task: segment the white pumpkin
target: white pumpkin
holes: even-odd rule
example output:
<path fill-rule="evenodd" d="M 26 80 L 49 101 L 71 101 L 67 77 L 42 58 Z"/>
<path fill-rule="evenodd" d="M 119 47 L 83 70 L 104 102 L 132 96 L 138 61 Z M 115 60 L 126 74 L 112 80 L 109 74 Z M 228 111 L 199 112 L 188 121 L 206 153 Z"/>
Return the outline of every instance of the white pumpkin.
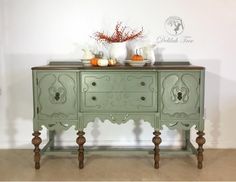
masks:
<path fill-rule="evenodd" d="M 108 62 L 109 65 L 111 66 L 116 64 L 116 60 L 112 59 L 109 59 Z"/>
<path fill-rule="evenodd" d="M 99 65 L 97 66 L 108 66 L 108 62 L 109 63 L 107 59 L 99 59 L 97 64 Z"/>

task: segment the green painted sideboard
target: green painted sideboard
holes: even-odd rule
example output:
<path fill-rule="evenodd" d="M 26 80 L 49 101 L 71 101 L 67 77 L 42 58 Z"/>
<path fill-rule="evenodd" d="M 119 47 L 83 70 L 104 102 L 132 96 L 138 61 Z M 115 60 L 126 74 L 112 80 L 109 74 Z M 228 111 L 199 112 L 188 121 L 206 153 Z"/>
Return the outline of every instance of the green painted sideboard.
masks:
<path fill-rule="evenodd" d="M 110 67 L 100 67 L 84 66 L 78 63 L 58 63 L 32 68 L 33 74 L 33 87 L 34 107 L 33 128 L 34 130 L 32 142 L 35 147 L 34 154 L 35 168 L 40 169 L 40 160 L 41 152 L 39 146 L 42 141 L 40 137 L 40 131 L 44 125 L 49 131 L 49 142 L 45 147 L 53 148 L 53 139 L 55 131 L 62 130 L 66 130 L 74 125 L 78 135 L 76 142 L 79 146 L 78 152 L 79 168 L 83 168 L 84 164 L 84 143 L 86 142 L 84 130 L 89 122 L 93 122 L 97 116 L 102 120 L 108 119 L 113 123 L 124 123 L 131 119 L 138 121 L 141 119 L 150 123 L 154 130 L 154 136 L 152 140 L 155 146 L 154 151 L 154 167 L 159 169 L 160 151 L 159 146 L 162 140 L 160 131 L 164 125 L 171 129 L 178 129 L 185 130 L 186 144 L 186 149 L 197 155 L 198 169 L 202 169 L 203 153 L 203 144 L 205 143 L 204 132 L 204 75 L 205 71 L 204 67 L 194 66 L 188 63 L 178 62 L 166 62 L 153 65 L 147 65 L 143 67 L 134 67 L 127 65 L 118 65 Z M 197 151 L 190 141 L 190 129 L 195 126 L 198 136 L 196 139 L 198 146 Z"/>

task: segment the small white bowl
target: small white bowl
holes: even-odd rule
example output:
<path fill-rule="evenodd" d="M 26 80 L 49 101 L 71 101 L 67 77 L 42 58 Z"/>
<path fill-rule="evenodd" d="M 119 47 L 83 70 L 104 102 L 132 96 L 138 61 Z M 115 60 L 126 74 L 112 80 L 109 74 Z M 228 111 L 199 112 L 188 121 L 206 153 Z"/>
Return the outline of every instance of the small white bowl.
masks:
<path fill-rule="evenodd" d="M 81 59 L 81 61 L 85 66 L 92 65 L 90 63 L 90 59 Z"/>
<path fill-rule="evenodd" d="M 145 64 L 151 62 L 149 60 L 137 61 L 129 60 L 125 61 L 130 65 L 134 67 L 141 67 L 145 65 Z"/>

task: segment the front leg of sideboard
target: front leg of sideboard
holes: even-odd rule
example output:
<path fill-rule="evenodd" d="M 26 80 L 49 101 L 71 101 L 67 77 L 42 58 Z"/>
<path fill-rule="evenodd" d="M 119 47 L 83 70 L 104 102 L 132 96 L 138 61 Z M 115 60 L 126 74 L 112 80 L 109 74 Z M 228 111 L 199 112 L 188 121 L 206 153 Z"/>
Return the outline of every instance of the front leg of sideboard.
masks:
<path fill-rule="evenodd" d="M 84 136 L 85 132 L 81 131 L 78 131 L 77 135 L 78 135 L 76 142 L 79 146 L 78 153 L 79 168 L 82 169 L 84 166 L 84 148 L 83 146 L 86 141 L 85 137 Z"/>
<path fill-rule="evenodd" d="M 154 151 L 154 166 L 157 170 L 159 168 L 160 154 L 160 150 L 159 146 L 162 141 L 160 135 L 162 134 L 157 130 L 152 133 L 155 135 L 152 140 L 152 142 L 153 142 L 155 146 Z"/>
<path fill-rule="evenodd" d="M 39 145 L 40 145 L 42 141 L 43 140 L 39 137 L 41 133 L 38 131 L 34 131 L 34 133 L 32 135 L 34 136 L 32 140 L 32 143 L 35 147 L 34 151 L 34 155 L 35 169 L 40 169 L 40 158 L 41 158 Z"/>
<path fill-rule="evenodd" d="M 206 134 L 202 131 L 198 131 L 197 133 L 198 137 L 196 138 L 196 142 L 198 145 L 197 154 L 198 168 L 201 169 L 202 169 L 202 168 L 203 164 L 202 166 L 203 158 L 203 154 L 204 148 L 203 150 L 203 145 L 206 141 L 204 137 L 202 137 Z"/>

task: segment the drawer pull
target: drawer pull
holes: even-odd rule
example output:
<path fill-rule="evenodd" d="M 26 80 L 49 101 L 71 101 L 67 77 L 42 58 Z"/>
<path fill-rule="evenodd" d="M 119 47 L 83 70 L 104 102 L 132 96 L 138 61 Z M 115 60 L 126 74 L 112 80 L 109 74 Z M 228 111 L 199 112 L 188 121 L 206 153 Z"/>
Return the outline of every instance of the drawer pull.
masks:
<path fill-rule="evenodd" d="M 92 82 L 92 86 L 96 86 L 96 82 Z"/>
<path fill-rule="evenodd" d="M 146 98 L 142 96 L 141 99 L 142 100 L 144 101 Z"/>
<path fill-rule="evenodd" d="M 145 86 L 145 82 L 141 82 L 141 84 L 140 82 L 141 86 Z"/>
<path fill-rule="evenodd" d="M 94 95 L 92 98 L 93 102 L 94 101 L 97 99 Z"/>

